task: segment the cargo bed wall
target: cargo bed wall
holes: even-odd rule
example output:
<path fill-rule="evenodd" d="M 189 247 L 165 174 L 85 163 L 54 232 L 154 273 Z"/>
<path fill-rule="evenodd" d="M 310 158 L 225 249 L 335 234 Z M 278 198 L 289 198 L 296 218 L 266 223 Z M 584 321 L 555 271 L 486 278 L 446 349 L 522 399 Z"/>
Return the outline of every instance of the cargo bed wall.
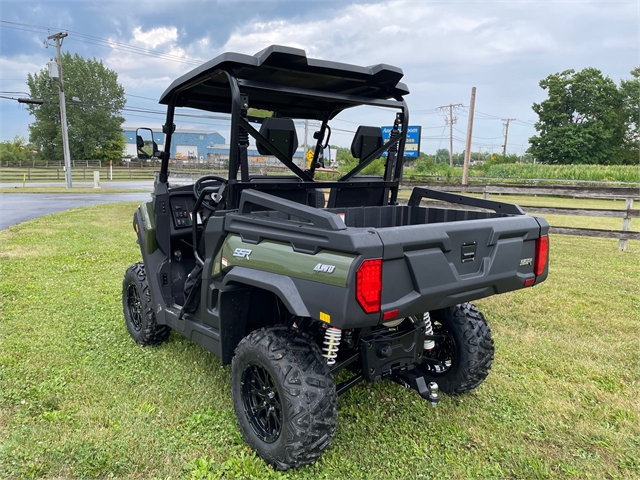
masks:
<path fill-rule="evenodd" d="M 398 205 L 396 206 L 381 206 L 351 207 L 323 209 L 328 212 L 340 215 L 347 227 L 360 228 L 384 228 L 464 221 L 469 220 L 504 218 L 512 215 L 486 211 L 453 209 Z M 299 218 L 276 211 L 255 212 L 264 217 L 305 222 Z"/>
<path fill-rule="evenodd" d="M 347 227 L 364 228 L 382 228 L 440 223 L 482 219 L 506 217 L 510 215 L 485 211 L 439 208 L 399 205 L 391 206 L 375 206 L 340 208 L 324 209 L 330 212 L 341 215 Z"/>

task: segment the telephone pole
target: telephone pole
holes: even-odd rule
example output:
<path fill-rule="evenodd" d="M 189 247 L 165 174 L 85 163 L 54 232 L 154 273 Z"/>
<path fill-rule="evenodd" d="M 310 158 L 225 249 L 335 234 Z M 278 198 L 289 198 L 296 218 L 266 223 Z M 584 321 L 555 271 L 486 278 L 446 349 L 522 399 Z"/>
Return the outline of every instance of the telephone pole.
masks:
<path fill-rule="evenodd" d="M 449 116 L 445 118 L 445 122 L 450 128 L 450 147 L 449 151 L 450 167 L 453 167 L 453 126 L 457 121 L 457 117 L 453 117 L 453 112 L 454 108 L 459 108 L 463 106 L 462 104 L 451 104 L 438 107 L 436 110 L 443 111 L 448 108 L 449 110 Z"/>
<path fill-rule="evenodd" d="M 506 156 L 507 143 L 508 135 L 508 131 L 510 122 L 517 120 L 514 118 L 509 118 L 505 119 L 502 119 L 504 123 L 505 127 L 505 138 L 503 148 L 503 156 Z"/>
<path fill-rule="evenodd" d="M 63 77 L 61 55 L 61 51 L 62 39 L 68 36 L 68 33 L 60 32 L 47 37 L 48 40 L 55 40 L 56 44 L 56 55 L 57 71 L 51 68 L 49 70 L 50 78 L 58 83 L 59 89 L 59 97 L 63 147 L 63 153 L 65 165 L 65 169 L 66 187 L 70 189 L 72 185 L 71 164 L 68 137 L 68 133 L 66 111 L 66 107 L 63 82 Z"/>
<path fill-rule="evenodd" d="M 469 111 L 468 124 L 468 129 L 466 143 L 464 162 L 463 170 L 462 185 L 468 185 L 468 174 L 471 151 L 471 145 L 473 124 L 475 104 L 476 92 L 476 86 L 472 87 Z"/>

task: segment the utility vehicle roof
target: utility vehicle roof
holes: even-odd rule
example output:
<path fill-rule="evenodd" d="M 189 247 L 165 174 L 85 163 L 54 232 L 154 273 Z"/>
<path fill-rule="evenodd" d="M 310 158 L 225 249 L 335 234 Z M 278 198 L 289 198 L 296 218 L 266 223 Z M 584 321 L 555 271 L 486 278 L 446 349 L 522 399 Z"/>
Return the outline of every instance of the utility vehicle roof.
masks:
<path fill-rule="evenodd" d="M 160 98 L 160 104 L 169 104 L 172 94 L 179 90 L 176 106 L 225 113 L 231 113 L 231 91 L 225 74 L 215 74 L 216 70 L 224 70 L 237 78 L 241 93 L 249 96 L 250 107 L 273 111 L 284 117 L 322 119 L 325 112 L 330 112 L 330 119 L 344 109 L 356 105 L 336 97 L 331 98 L 331 94 L 348 95 L 382 100 L 399 98 L 409 93 L 408 88 L 400 81 L 404 74 L 400 68 L 384 64 L 365 67 L 309 58 L 304 50 L 283 46 L 273 45 L 251 56 L 235 53 L 224 53 L 175 80 Z M 325 94 L 311 97 L 296 89 L 312 90 Z"/>

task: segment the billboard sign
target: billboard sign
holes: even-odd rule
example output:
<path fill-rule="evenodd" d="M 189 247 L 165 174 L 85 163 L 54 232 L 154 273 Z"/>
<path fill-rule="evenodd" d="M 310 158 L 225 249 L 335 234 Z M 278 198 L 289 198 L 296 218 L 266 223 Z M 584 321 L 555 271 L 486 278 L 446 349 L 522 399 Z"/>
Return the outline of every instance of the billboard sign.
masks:
<path fill-rule="evenodd" d="M 409 126 L 408 129 L 406 140 L 404 156 L 408 158 L 416 158 L 419 156 L 420 148 L 421 126 Z M 383 140 L 385 144 L 389 141 L 391 132 L 393 128 L 392 126 L 385 126 L 381 128 Z M 387 157 L 387 151 L 382 155 Z"/>

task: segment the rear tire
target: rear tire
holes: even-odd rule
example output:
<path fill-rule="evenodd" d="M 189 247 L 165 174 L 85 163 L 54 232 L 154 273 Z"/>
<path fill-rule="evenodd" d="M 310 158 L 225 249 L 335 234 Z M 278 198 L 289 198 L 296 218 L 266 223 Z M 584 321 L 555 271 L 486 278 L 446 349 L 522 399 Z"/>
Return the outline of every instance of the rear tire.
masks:
<path fill-rule="evenodd" d="M 306 334 L 297 330 L 281 326 L 253 331 L 239 343 L 232 361 L 231 386 L 234 406 L 240 429 L 245 439 L 261 458 L 278 470 L 284 470 L 309 464 L 316 460 L 329 446 L 335 433 L 337 420 L 337 397 L 333 377 L 316 343 Z"/>
<path fill-rule="evenodd" d="M 436 382 L 443 393 L 455 395 L 465 393 L 479 386 L 489 374 L 494 356 L 494 344 L 489 326 L 482 313 L 472 303 L 464 303 L 456 306 L 431 312 L 430 316 L 433 325 L 434 335 L 444 335 L 444 340 L 436 340 L 436 347 L 432 350 L 425 350 L 424 357 L 438 360 L 438 364 L 434 366 L 425 362 L 417 367 L 425 376 L 425 380 Z"/>
<path fill-rule="evenodd" d="M 153 307 L 144 265 L 141 261 L 133 265 L 127 269 L 123 281 L 122 297 L 123 311 L 127 328 L 131 336 L 137 343 L 145 346 L 159 344 L 165 341 L 170 335 L 170 327 L 157 324 Z"/>

